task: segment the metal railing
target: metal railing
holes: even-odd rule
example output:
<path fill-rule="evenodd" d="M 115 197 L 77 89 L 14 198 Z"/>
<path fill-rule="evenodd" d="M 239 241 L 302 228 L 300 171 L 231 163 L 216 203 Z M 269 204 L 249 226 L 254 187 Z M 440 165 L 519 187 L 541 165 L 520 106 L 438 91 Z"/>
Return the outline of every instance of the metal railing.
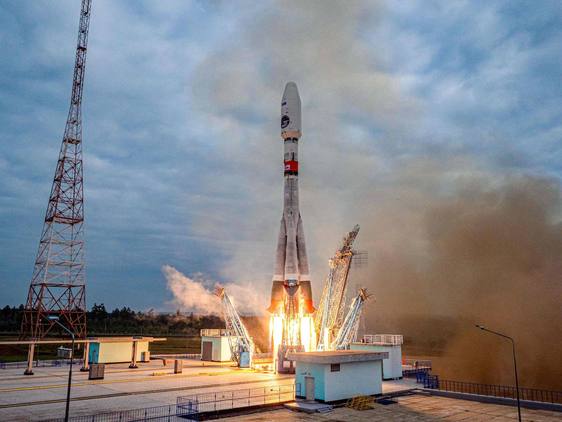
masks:
<path fill-rule="evenodd" d="M 439 380 L 436 389 L 443 391 L 457 392 L 462 393 L 507 398 L 516 399 L 516 388 L 512 386 L 494 385 L 448 380 Z M 519 387 L 520 400 L 540 402 L 547 403 L 562 404 L 562 391 L 556 391 Z"/>
<path fill-rule="evenodd" d="M 196 420 L 200 415 L 217 413 L 223 411 L 283 403 L 293 401 L 296 395 L 300 395 L 300 384 L 282 384 L 278 385 L 235 390 L 228 390 L 177 397 L 177 403 L 170 405 L 102 413 L 70 417 L 69 422 L 114 422 L 153 421 L 176 421 L 176 417 L 186 420 Z M 63 422 L 64 418 L 42 420 L 44 422 Z"/>
<path fill-rule="evenodd" d="M 178 359 L 197 360 L 201 360 L 202 355 L 199 353 L 195 353 L 193 354 L 153 354 L 151 355 L 151 359 Z"/>
<path fill-rule="evenodd" d="M 34 360 L 32 367 L 57 367 L 70 364 L 70 359 L 57 359 L 55 360 Z M 16 362 L 0 362 L 0 369 L 10 369 L 27 368 L 27 361 L 20 361 Z M 74 365 L 82 365 L 84 359 L 74 359 Z"/>
<path fill-rule="evenodd" d="M 385 334 L 376 334 L 374 335 L 364 335 L 361 342 L 363 343 L 379 345 L 403 345 L 403 335 Z"/>
<path fill-rule="evenodd" d="M 268 405 L 285 403 L 295 400 L 295 395 L 300 395 L 300 384 L 293 384 L 287 384 L 277 385 L 238 390 L 230 390 L 211 393 L 205 393 L 186 396 L 181 396 L 177 398 L 177 405 L 182 411 L 182 415 L 186 415 L 195 418 L 202 414 L 212 414 L 227 410 L 240 409 Z"/>
<path fill-rule="evenodd" d="M 433 389 L 437 390 L 502 398 L 517 399 L 517 389 L 513 386 L 497 385 L 467 382 L 463 381 L 447 380 L 440 379 L 437 375 L 432 375 L 429 368 L 417 368 L 419 369 L 403 370 L 403 376 L 409 378 L 416 378 L 416 383 L 423 384 L 423 388 Z M 521 400 L 557 404 L 562 404 L 562 391 L 547 390 L 519 387 L 519 395 Z"/>
<path fill-rule="evenodd" d="M 427 368 L 431 369 L 432 367 L 432 361 L 430 360 L 423 360 L 408 358 L 404 358 L 402 361 L 402 365 L 408 369 L 423 369 Z"/>
<path fill-rule="evenodd" d="M 93 415 L 71 416 L 68 421 L 75 422 L 122 422 L 145 421 L 151 420 L 154 421 L 175 421 L 176 417 L 189 416 L 189 414 L 182 408 L 174 404 L 172 405 L 162 406 L 138 409 L 100 413 Z M 52 419 L 43 420 L 43 422 L 63 422 L 65 418 L 58 418 Z"/>
<path fill-rule="evenodd" d="M 402 376 L 405 378 L 416 378 L 418 383 L 421 382 L 419 379 L 420 376 L 424 376 L 430 373 L 431 369 L 432 368 L 419 368 L 415 369 L 403 369 L 402 372 Z"/>
<path fill-rule="evenodd" d="M 221 336 L 230 336 L 231 334 L 229 330 L 225 329 L 210 329 L 206 328 L 208 329 L 201 329 L 200 334 L 201 337 L 206 336 L 210 337 Z"/>

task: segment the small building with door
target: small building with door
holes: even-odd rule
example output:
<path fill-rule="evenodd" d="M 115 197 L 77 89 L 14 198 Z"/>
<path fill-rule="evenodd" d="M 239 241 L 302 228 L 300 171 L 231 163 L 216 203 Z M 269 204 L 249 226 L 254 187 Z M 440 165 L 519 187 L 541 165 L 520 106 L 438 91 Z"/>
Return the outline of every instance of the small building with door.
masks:
<path fill-rule="evenodd" d="M 382 361 L 389 356 L 384 352 L 361 351 L 357 350 L 342 350 L 340 351 L 326 351 L 289 353 L 288 358 L 294 361 L 296 365 L 295 375 L 296 397 L 325 402 L 331 402 L 348 399 L 357 396 L 375 395 L 382 394 Z"/>
<path fill-rule="evenodd" d="M 232 361 L 232 357 L 230 343 L 235 337 L 230 336 L 227 330 L 223 329 L 201 329 L 201 360 L 205 361 L 224 362 Z"/>
<path fill-rule="evenodd" d="M 350 348 L 352 350 L 359 350 L 377 352 L 384 352 L 388 353 L 388 357 L 383 360 L 382 374 L 383 380 L 400 379 L 402 378 L 402 353 L 401 349 L 403 342 L 403 335 L 387 334 L 376 334 L 374 335 L 364 335 L 360 342 L 351 343 Z"/>
<path fill-rule="evenodd" d="M 102 363 L 120 363 L 133 361 L 133 349 L 135 352 L 135 357 L 134 361 L 139 362 L 146 362 L 150 361 L 149 343 L 156 340 L 151 337 L 102 337 L 89 339 L 88 359 L 89 363 L 97 364 Z"/>

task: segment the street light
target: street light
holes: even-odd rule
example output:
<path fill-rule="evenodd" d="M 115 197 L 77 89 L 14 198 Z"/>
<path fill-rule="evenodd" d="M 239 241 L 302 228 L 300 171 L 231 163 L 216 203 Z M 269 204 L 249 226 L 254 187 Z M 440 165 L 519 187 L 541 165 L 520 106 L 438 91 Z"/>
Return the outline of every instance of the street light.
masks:
<path fill-rule="evenodd" d="M 516 361 L 515 344 L 513 338 L 501 333 L 488 329 L 481 325 L 477 324 L 475 326 L 480 329 L 487 332 L 494 334 L 507 339 L 511 341 L 512 345 L 513 359 L 515 376 L 516 390 L 517 403 L 518 415 L 518 420 L 521 422 L 521 411 L 520 404 L 519 387 L 517 369 Z"/>
<path fill-rule="evenodd" d="M 71 335 L 72 341 L 70 359 L 70 365 L 68 381 L 66 402 L 65 417 L 65 422 L 68 422 L 69 418 L 69 410 L 70 398 L 71 386 L 72 372 L 73 362 L 74 346 L 75 336 L 73 332 L 68 329 L 62 324 L 61 324 L 57 315 L 49 315 L 46 319 L 55 323 Z"/>

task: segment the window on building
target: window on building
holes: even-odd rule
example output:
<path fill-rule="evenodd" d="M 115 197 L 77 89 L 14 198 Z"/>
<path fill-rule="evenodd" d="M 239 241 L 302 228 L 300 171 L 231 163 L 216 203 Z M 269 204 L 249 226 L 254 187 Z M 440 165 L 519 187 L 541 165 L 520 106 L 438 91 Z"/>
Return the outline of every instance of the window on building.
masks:
<path fill-rule="evenodd" d="M 337 364 L 331 364 L 331 372 L 339 372 L 340 370 L 340 365 L 339 363 Z"/>

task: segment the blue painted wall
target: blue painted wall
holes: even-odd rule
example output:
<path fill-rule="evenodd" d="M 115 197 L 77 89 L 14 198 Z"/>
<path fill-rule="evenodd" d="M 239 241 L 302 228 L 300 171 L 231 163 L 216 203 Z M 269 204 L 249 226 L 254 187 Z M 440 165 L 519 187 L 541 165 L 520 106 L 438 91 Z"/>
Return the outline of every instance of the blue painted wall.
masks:
<path fill-rule="evenodd" d="M 297 361 L 295 375 L 295 380 L 296 384 L 300 384 L 300 397 L 306 397 L 306 384 L 305 377 L 313 377 L 315 382 L 315 400 L 325 400 L 325 369 L 326 365 L 298 362 Z"/>
<path fill-rule="evenodd" d="M 295 383 L 301 386 L 297 388 L 297 397 L 306 397 L 306 377 L 313 377 L 315 386 L 315 399 L 328 402 L 346 399 L 356 396 L 363 395 L 374 395 L 382 393 L 382 360 L 364 361 L 340 363 L 340 371 L 331 372 L 331 364 L 321 364 L 300 362 L 296 361 Z"/>

